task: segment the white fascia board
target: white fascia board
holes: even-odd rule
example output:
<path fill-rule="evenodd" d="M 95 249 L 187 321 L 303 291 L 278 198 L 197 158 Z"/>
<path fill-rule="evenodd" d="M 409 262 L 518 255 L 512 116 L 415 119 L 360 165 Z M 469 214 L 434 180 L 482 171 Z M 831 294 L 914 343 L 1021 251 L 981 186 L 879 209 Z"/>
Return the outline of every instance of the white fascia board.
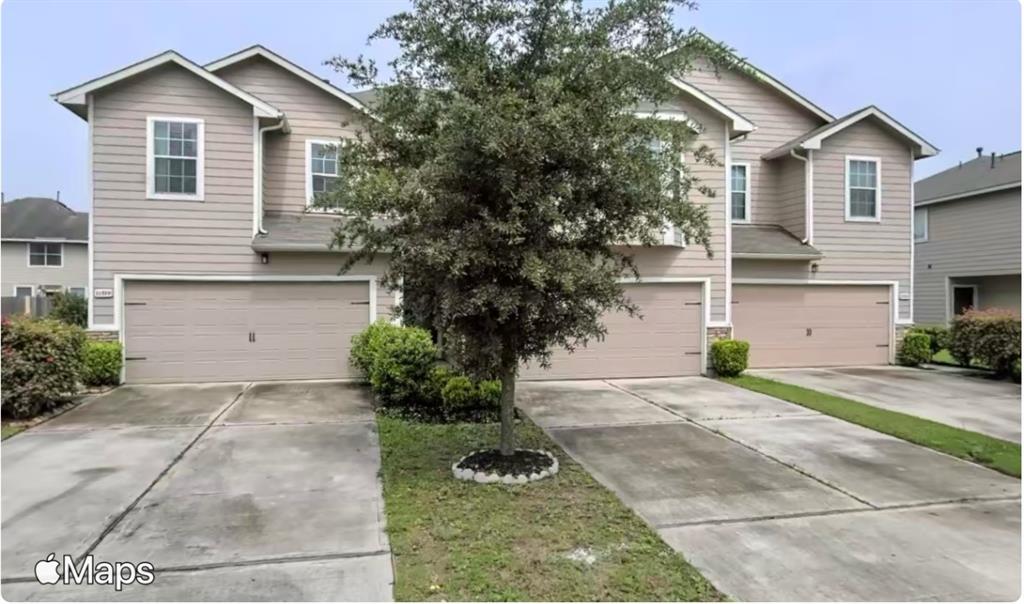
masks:
<path fill-rule="evenodd" d="M 345 102 L 361 112 L 372 117 L 373 114 L 368 107 L 355 98 L 303 68 L 261 46 L 255 46 L 209 63 L 205 67 L 208 71 L 214 72 L 229 66 L 256 56 L 263 58 L 333 96 Z"/>
<path fill-rule="evenodd" d="M 168 63 L 173 63 L 253 106 L 254 116 L 280 119 L 284 117 L 283 112 L 266 102 L 220 78 L 174 51 L 169 50 L 155 56 L 80 85 L 52 95 L 55 100 L 63 105 L 85 105 L 87 94 Z"/>
<path fill-rule="evenodd" d="M 756 129 L 755 125 L 740 114 L 719 101 L 702 90 L 680 79 L 670 76 L 669 81 L 677 88 L 701 102 L 721 115 L 723 115 L 731 121 L 731 127 L 734 133 L 747 133 L 752 132 Z"/>

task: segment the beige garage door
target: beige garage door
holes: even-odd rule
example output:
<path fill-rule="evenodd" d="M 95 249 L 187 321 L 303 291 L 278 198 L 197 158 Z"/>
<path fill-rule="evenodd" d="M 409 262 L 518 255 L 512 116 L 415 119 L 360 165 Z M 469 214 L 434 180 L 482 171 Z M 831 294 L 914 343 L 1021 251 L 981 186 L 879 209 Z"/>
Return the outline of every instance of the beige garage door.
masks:
<path fill-rule="evenodd" d="M 577 379 L 675 376 L 700 374 L 701 368 L 702 293 L 700 284 L 645 284 L 626 287 L 627 294 L 641 309 L 642 319 L 629 317 L 627 313 L 613 313 L 603 319 L 608 332 L 604 341 L 593 341 L 585 348 L 579 348 L 571 354 L 564 350 L 554 352 L 550 369 L 545 370 L 536 365 L 521 368 L 521 378 L 529 380 L 544 379 Z"/>
<path fill-rule="evenodd" d="M 736 285 L 733 289 L 733 319 L 734 338 L 751 342 L 750 366 L 756 368 L 779 367 L 862 365 L 887 364 L 889 359 L 890 294 L 887 286 L 787 285 Z"/>
<path fill-rule="evenodd" d="M 134 383 L 232 381 L 297 379 L 324 379 L 353 377 L 348 362 L 351 337 L 369 323 L 369 284 L 365 282 L 321 283 L 289 283 L 143 282 L 125 283 L 124 328 L 126 367 L 126 381 Z"/>

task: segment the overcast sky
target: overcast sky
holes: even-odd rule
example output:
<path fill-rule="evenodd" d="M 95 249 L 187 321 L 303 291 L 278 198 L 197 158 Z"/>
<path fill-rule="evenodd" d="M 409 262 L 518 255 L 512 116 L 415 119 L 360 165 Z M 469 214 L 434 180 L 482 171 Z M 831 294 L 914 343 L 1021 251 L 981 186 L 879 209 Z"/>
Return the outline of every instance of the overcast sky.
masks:
<path fill-rule="evenodd" d="M 947 2 L 933 1 L 709 1 L 702 2 L 699 11 L 678 14 L 681 27 L 693 25 L 736 48 L 738 53 L 838 117 L 870 103 L 878 106 L 943 150 L 938 157 L 918 162 L 915 177 L 920 178 L 975 156 L 975 146 L 1002 153 L 1021 148 L 1021 8 L 1016 0 Z M 392 46 L 365 47 L 365 38 L 384 17 L 407 6 L 404 2 L 365 1 L 305 2 L 73 1 L 5 0 L 0 8 L 2 166 L 0 185 L 7 200 L 25 196 L 53 196 L 60 189 L 62 200 L 79 209 L 87 209 L 87 128 L 85 122 L 50 99 L 51 94 L 171 48 L 202 64 L 258 42 L 344 87 L 344 80 L 320 64 L 330 56 L 365 54 L 381 59 L 389 58 Z"/>

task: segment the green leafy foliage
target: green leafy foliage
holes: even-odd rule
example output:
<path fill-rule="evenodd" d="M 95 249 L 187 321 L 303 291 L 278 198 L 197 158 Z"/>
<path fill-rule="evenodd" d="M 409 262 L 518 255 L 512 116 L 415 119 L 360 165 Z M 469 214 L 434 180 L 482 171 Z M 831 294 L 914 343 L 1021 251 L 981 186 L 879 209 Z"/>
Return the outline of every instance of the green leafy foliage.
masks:
<path fill-rule="evenodd" d="M 3 319 L 2 328 L 2 412 L 4 417 L 16 419 L 27 419 L 54 408 L 70 399 L 77 391 L 81 372 L 82 350 L 86 340 L 85 333 L 80 327 L 49 319 L 36 319 L 20 316 Z"/>
<path fill-rule="evenodd" d="M 1011 375 L 1015 361 L 1021 358 L 1021 319 L 1014 311 L 1000 309 L 970 310 L 954 319 L 950 331 L 950 353 L 962 366 L 969 366 L 975 358 L 994 371 L 998 376 L 1006 377 Z"/>
<path fill-rule="evenodd" d="M 914 367 L 930 361 L 933 355 L 931 337 L 925 333 L 912 331 L 905 334 L 898 351 L 897 356 L 897 361 L 900 365 Z"/>
<path fill-rule="evenodd" d="M 120 381 L 120 374 L 122 367 L 122 352 L 121 345 L 117 342 L 87 341 L 84 346 L 82 358 L 83 363 L 81 378 L 83 383 L 89 386 L 117 385 Z"/>
<path fill-rule="evenodd" d="M 399 50 L 382 81 L 372 60 L 336 58 L 329 62 L 359 88 L 377 89 L 371 116 L 361 117 L 356 140 L 347 140 L 339 157 L 340 187 L 315 203 L 343 210 L 348 218 L 335 233 L 334 246 L 359 250 L 347 258 L 343 271 L 382 252 L 390 256 L 381 284 L 408 292 L 402 303 L 418 321 L 427 322 L 446 344 L 446 356 L 471 376 L 481 379 L 500 377 L 505 389 L 502 418 L 510 436 L 515 373 L 523 360 L 546 364 L 554 347 L 572 348 L 606 334 L 602 318 L 608 311 L 638 311 L 624 293 L 620 278 L 638 274 L 631 246 L 660 244 L 665 223 L 674 225 L 688 241 L 711 252 L 707 205 L 694 196 L 713 197 L 714 189 L 698 181 L 693 166 L 722 165 L 708 147 L 696 144 L 693 129 L 682 121 L 638 117 L 637 107 L 663 104 L 678 94 L 669 79 L 691 70 L 698 55 L 716 66 L 733 66 L 725 48 L 678 29 L 672 9 L 693 4 L 668 0 L 626 0 L 595 7 L 581 2 L 498 0 L 419 0 L 411 10 L 388 18 L 369 39 L 393 41 Z"/>
<path fill-rule="evenodd" d="M 423 394 L 437 360 L 438 354 L 428 332 L 420 328 L 406 327 L 397 327 L 393 329 L 382 330 L 372 340 L 374 344 L 369 374 L 370 385 L 381 404 L 385 406 L 405 407 L 422 405 L 430 403 Z"/>
<path fill-rule="evenodd" d="M 731 340 L 727 339 L 714 341 L 711 345 L 711 356 L 712 366 L 718 375 L 724 377 L 734 377 L 739 375 L 748 368 L 749 342 L 738 340 Z"/>
<path fill-rule="evenodd" d="M 399 331 L 403 328 L 384 319 L 380 319 L 353 337 L 350 352 L 350 363 L 368 380 L 375 360 L 383 342 L 387 336 Z"/>
<path fill-rule="evenodd" d="M 948 327 L 940 325 L 923 325 L 919 326 L 915 326 L 908 331 L 908 333 L 919 333 L 927 335 L 930 339 L 930 344 L 931 352 L 933 356 L 942 350 L 948 348 L 949 345 L 950 331 Z"/>
<path fill-rule="evenodd" d="M 493 420 L 500 404 L 501 384 L 496 380 L 486 380 L 475 382 L 469 377 L 461 375 L 453 375 L 442 389 L 442 401 L 445 417 L 450 421 L 458 421 L 473 417 L 489 416 Z"/>
<path fill-rule="evenodd" d="M 51 300 L 52 306 L 49 314 L 49 318 L 80 327 L 87 327 L 88 305 L 87 301 L 83 296 L 62 292 L 58 292 L 52 295 Z"/>

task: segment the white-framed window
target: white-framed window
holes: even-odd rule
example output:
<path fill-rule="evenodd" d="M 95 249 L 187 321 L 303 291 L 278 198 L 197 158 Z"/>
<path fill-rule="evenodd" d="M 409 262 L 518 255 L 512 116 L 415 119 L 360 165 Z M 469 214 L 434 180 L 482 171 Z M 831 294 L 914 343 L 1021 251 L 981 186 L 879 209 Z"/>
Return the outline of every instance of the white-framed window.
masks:
<path fill-rule="evenodd" d="M 730 167 L 730 196 L 730 214 L 733 222 L 750 223 L 750 168 L 748 163 L 732 163 Z"/>
<path fill-rule="evenodd" d="M 928 239 L 928 207 L 916 208 L 914 211 L 914 242 L 926 242 Z"/>
<path fill-rule="evenodd" d="M 880 159 L 875 157 L 846 156 L 846 205 L 845 218 L 849 221 L 867 221 L 876 222 L 880 220 L 881 191 L 880 173 L 881 164 Z"/>
<path fill-rule="evenodd" d="M 57 268 L 62 267 L 62 243 L 30 243 L 27 245 L 28 259 L 27 263 L 29 267 L 50 267 Z"/>
<path fill-rule="evenodd" d="M 339 145 L 339 140 L 311 140 L 306 140 L 306 165 L 307 175 L 306 179 L 307 207 L 311 206 L 320 195 L 331 191 L 340 184 L 338 159 Z M 326 210 L 330 208 L 320 207 L 316 209 Z"/>
<path fill-rule="evenodd" d="M 68 287 L 67 292 L 71 295 L 80 297 L 85 298 L 86 296 L 86 288 L 82 287 Z"/>
<path fill-rule="evenodd" d="M 147 120 L 147 156 L 146 161 L 147 199 L 170 200 L 202 201 L 204 197 L 204 121 L 197 118 L 149 116 Z"/>
<path fill-rule="evenodd" d="M 34 295 L 34 287 L 30 285 L 15 285 L 13 293 L 15 297 L 21 298 L 22 297 L 30 297 Z"/>

